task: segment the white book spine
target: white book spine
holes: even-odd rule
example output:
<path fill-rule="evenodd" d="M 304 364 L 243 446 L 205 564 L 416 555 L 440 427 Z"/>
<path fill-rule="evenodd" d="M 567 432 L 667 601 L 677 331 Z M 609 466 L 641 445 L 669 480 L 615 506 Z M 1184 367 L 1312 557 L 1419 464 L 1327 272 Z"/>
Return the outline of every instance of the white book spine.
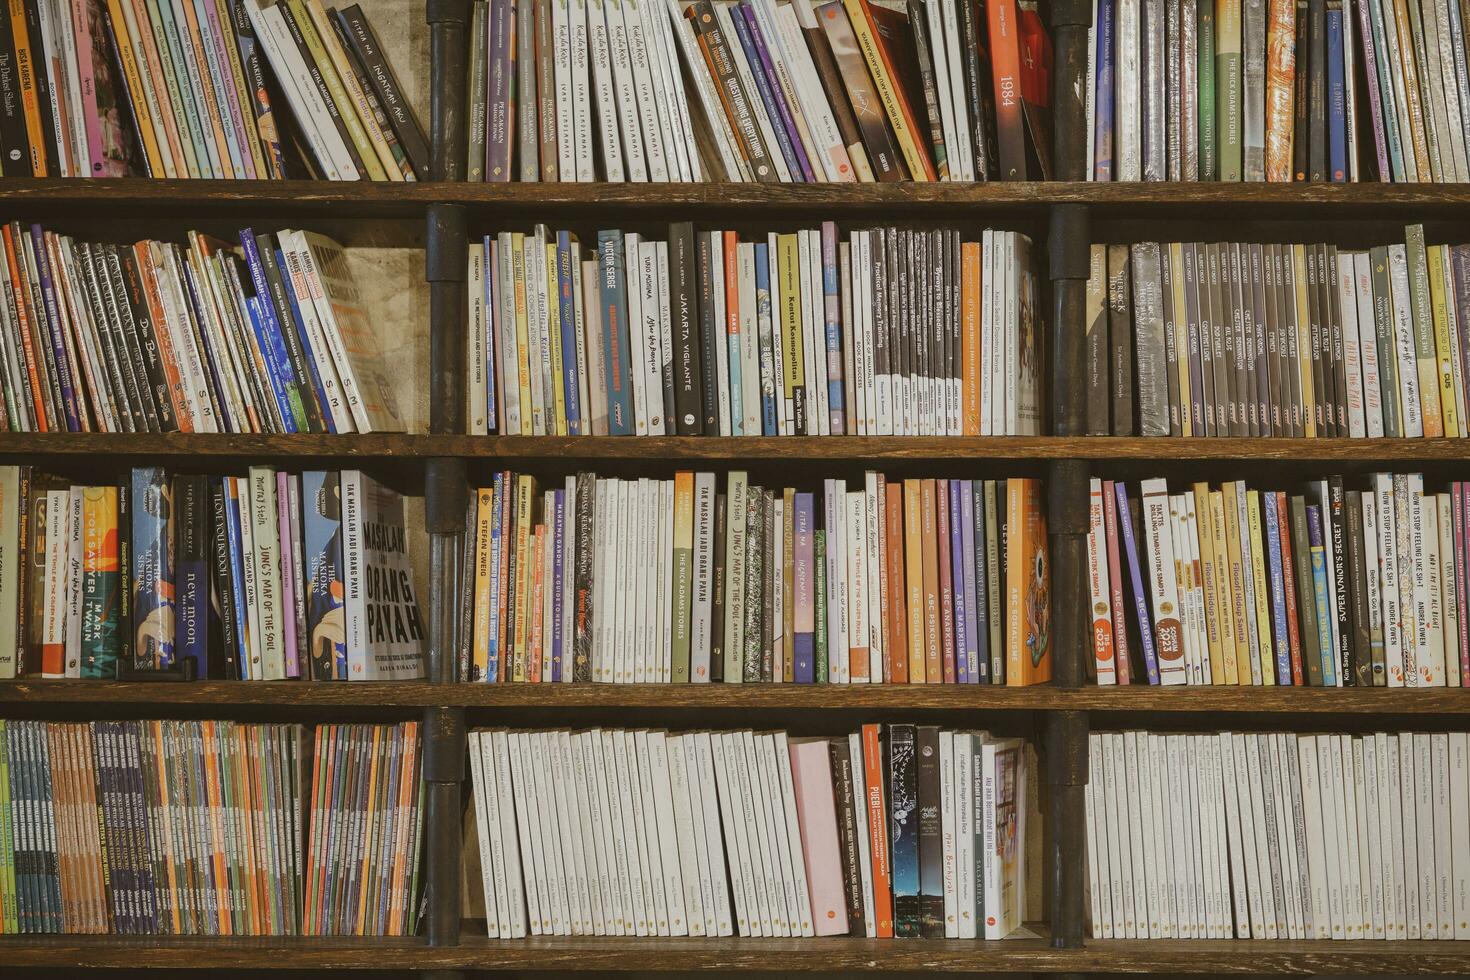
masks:
<path fill-rule="evenodd" d="M 622 182 L 625 178 L 620 121 L 619 88 L 616 82 L 610 38 L 609 16 L 605 10 L 606 0 L 585 0 L 589 56 L 592 72 L 592 87 L 597 103 L 597 131 L 603 169 L 603 178 L 610 182 Z"/>
<path fill-rule="evenodd" d="M 661 29 L 665 22 L 660 0 L 648 0 L 639 4 L 643 40 L 646 49 L 650 75 L 657 98 L 656 109 L 664 136 L 664 148 L 669 179 L 673 181 L 689 182 L 693 179 L 683 130 L 682 91 L 675 88 L 668 62 L 669 51 Z"/>
<path fill-rule="evenodd" d="M 1452 914 L 1454 925 L 1453 937 L 1457 939 L 1470 939 L 1470 736 L 1463 732 L 1451 732 L 1448 737 L 1448 779 L 1450 791 L 1450 809 L 1451 865 L 1454 871 L 1450 889 L 1453 896 Z"/>
<path fill-rule="evenodd" d="M 1455 898 L 1452 891 L 1454 880 L 1450 772 L 1450 734 L 1434 733 L 1429 736 L 1431 747 L 1431 758 L 1429 764 L 1432 779 L 1433 825 L 1437 937 L 1442 940 L 1455 938 L 1454 906 Z"/>
<path fill-rule="evenodd" d="M 974 772 L 975 754 L 975 736 L 967 732 L 953 733 L 954 750 L 954 825 L 956 881 L 956 939 L 976 939 L 975 816 Z M 1089 783 L 1085 792 L 1089 870 L 1088 879 L 1091 902 L 1089 906 L 1095 935 L 1100 908 L 1095 846 L 1093 787 Z M 1089 736 L 1089 750 L 1093 736 Z"/>
<path fill-rule="evenodd" d="M 1389 265 L 1392 299 L 1395 343 L 1394 347 L 1398 360 L 1397 373 L 1399 385 L 1401 429 L 1404 437 L 1422 437 L 1424 433 L 1409 287 L 1406 248 L 1402 245 L 1389 245 Z"/>
<path fill-rule="evenodd" d="M 856 827 L 865 934 L 869 938 L 876 938 L 876 922 L 874 914 L 874 886 L 870 835 L 865 833 L 866 799 L 865 771 L 862 761 L 862 736 L 855 732 L 848 735 L 852 794 L 851 805 L 858 816 Z"/>
<path fill-rule="evenodd" d="M 654 71 L 652 66 L 643 21 L 641 6 L 643 0 L 614 0 L 621 7 L 627 39 L 634 93 L 637 100 L 636 107 L 641 123 L 644 148 L 650 179 L 655 182 L 666 182 L 671 179 L 670 152 L 662 114 L 667 108 L 661 105 L 659 95 L 654 83 Z M 671 172 L 677 173 L 676 166 Z"/>
<path fill-rule="evenodd" d="M 639 96 L 633 68 L 629 33 L 626 27 L 622 0 L 600 0 L 606 25 L 612 71 L 616 93 L 616 102 L 622 137 L 623 159 L 627 173 L 627 180 L 634 182 L 645 182 L 649 180 L 649 163 L 645 155 L 645 144 L 640 123 Z"/>
<path fill-rule="evenodd" d="M 716 785 L 713 757 L 713 737 L 708 733 L 699 733 L 693 736 L 700 780 L 690 779 L 691 791 L 698 786 L 701 790 L 711 882 L 710 886 L 717 925 L 716 935 L 723 937 L 735 934 L 734 914 L 730 902 L 731 888 L 724 858 L 726 851 L 721 834 L 719 810 L 713 791 Z"/>
<path fill-rule="evenodd" d="M 581 847 L 586 865 L 588 913 L 591 920 L 583 925 L 588 926 L 592 935 L 609 935 L 606 856 L 601 850 L 598 826 L 603 818 L 597 799 L 586 732 L 568 734 L 568 748 L 576 805 L 581 816 L 578 829 L 581 836 Z"/>
<path fill-rule="evenodd" d="M 501 938 L 500 923 L 496 887 L 496 877 L 498 865 L 492 852 L 491 839 L 498 836 L 499 830 L 498 817 L 491 814 L 483 761 L 482 741 L 488 733 L 469 732 L 468 741 L 474 799 L 475 819 L 479 848 L 488 938 Z"/>
<path fill-rule="evenodd" d="M 1350 437 L 1363 438 L 1366 434 L 1366 419 L 1364 405 L 1364 379 L 1362 367 L 1362 347 L 1357 309 L 1355 281 L 1355 255 L 1348 252 L 1338 252 L 1336 256 L 1336 271 L 1347 383 L 1346 404 Z M 1370 343 L 1376 342 L 1370 336 Z"/>
<path fill-rule="evenodd" d="M 829 181 L 836 182 L 852 182 L 859 179 L 847 147 L 843 144 L 837 124 L 803 37 L 796 5 L 777 5 L 769 3 L 768 18 L 774 15 L 785 51 L 785 61 L 791 73 L 796 94 L 801 101 L 809 132 Z"/>
<path fill-rule="evenodd" d="M 1401 795 L 1399 736 L 1390 734 L 1377 735 L 1380 761 L 1380 799 L 1381 841 L 1389 842 L 1384 852 L 1390 860 L 1392 873 L 1388 895 L 1390 911 L 1388 926 L 1389 939 L 1407 939 L 1409 918 L 1406 879 L 1412 880 L 1405 846 L 1402 842 L 1402 830 L 1404 825 Z"/>
<path fill-rule="evenodd" d="M 1401 746 L 1412 737 L 1413 794 L 1415 810 L 1415 825 L 1405 824 L 1406 832 L 1413 826 L 1417 828 L 1416 835 L 1420 939 L 1437 939 L 1437 880 L 1435 870 L 1435 847 L 1431 736 L 1425 732 L 1401 736 Z"/>
<path fill-rule="evenodd" d="M 1365 435 L 1371 439 L 1384 436 L 1382 405 L 1387 394 L 1382 389 L 1373 306 L 1371 259 L 1367 252 L 1354 253 L 1354 288 L 1360 339 L 1360 352 L 1363 380 L 1363 399 Z"/>
<path fill-rule="evenodd" d="M 716 144 L 726 180 L 733 182 L 749 181 L 750 177 L 737 149 L 738 145 L 717 95 L 714 82 L 711 78 L 690 26 L 684 19 L 677 0 L 664 0 L 668 20 L 667 27 L 678 43 L 685 67 L 694 82 L 704 116 Z M 698 160 L 697 154 L 692 154 L 691 160 Z"/>
<path fill-rule="evenodd" d="M 1134 880 L 1134 909 L 1137 937 L 1141 939 L 1154 937 L 1158 919 L 1157 906 L 1161 898 L 1155 886 L 1155 861 L 1153 851 L 1154 842 L 1151 793 L 1146 775 L 1140 765 L 1137 731 L 1128 731 L 1121 735 L 1127 779 L 1128 812 L 1129 826 L 1133 828 L 1131 848 Z"/>
<path fill-rule="evenodd" d="M 801 858 L 799 838 L 793 841 L 788 832 L 793 828 L 786 817 L 795 815 L 787 809 L 789 801 L 783 789 L 778 765 L 776 744 L 774 733 L 753 736 L 755 756 L 765 788 L 772 839 L 775 845 L 774 859 L 779 876 L 785 912 L 785 927 L 789 936 L 795 937 L 803 935 L 803 915 L 797 900 L 797 880 L 793 863 L 800 864 Z"/>
<path fill-rule="evenodd" d="M 793 177 L 783 153 L 779 152 L 774 130 L 763 100 L 757 97 L 748 99 L 751 112 L 765 144 L 771 151 L 768 156 L 781 182 L 791 182 L 799 177 Z M 749 65 L 743 46 L 736 42 L 729 45 L 731 59 L 742 89 L 747 95 L 758 92 L 752 72 L 753 66 Z M 728 6 L 715 5 L 714 10 L 716 18 L 727 41 L 732 41 L 739 36 L 734 29 Z"/>
<path fill-rule="evenodd" d="M 1385 643 L 1386 683 L 1388 687 L 1404 687 L 1405 648 L 1400 609 L 1400 593 L 1398 575 L 1396 512 L 1392 477 L 1387 474 L 1376 474 L 1372 477 L 1377 518 L 1378 575 L 1380 586 L 1383 630 Z"/>
<path fill-rule="evenodd" d="M 665 937 L 671 935 L 671 915 L 663 865 L 663 854 L 658 823 L 656 780 L 652 771 L 652 753 L 648 744 L 648 731 L 625 732 L 625 740 L 632 752 L 630 769 L 636 769 L 636 782 L 639 788 L 635 796 L 635 807 L 641 832 L 646 877 L 645 882 L 651 897 L 650 934 Z"/>
<path fill-rule="evenodd" d="M 551 12 L 553 67 L 556 103 L 557 147 L 557 169 L 561 182 L 574 182 L 578 175 L 578 142 L 586 137 L 577 131 L 573 84 L 572 48 L 569 0 L 550 0 Z"/>
<path fill-rule="evenodd" d="M 697 827 L 690 805 L 688 775 L 686 764 L 684 736 L 657 734 L 664 743 L 667 760 L 672 826 L 676 838 L 677 860 L 688 936 L 707 936 L 704 903 L 701 896 L 699 863 L 696 848 L 696 833 Z"/>
<path fill-rule="evenodd" d="M 741 427 L 745 435 L 758 435 L 762 434 L 760 344 L 755 273 L 755 245 L 749 242 L 739 242 L 736 253 L 741 371 L 741 389 L 739 393 L 739 405 L 741 413 Z"/>
<path fill-rule="evenodd" d="M 941 730 L 939 736 L 940 825 L 941 832 L 944 933 L 945 938 L 959 939 L 958 843 L 958 822 L 955 771 L 956 733 L 949 730 Z M 854 761 L 860 759 L 860 737 L 855 734 L 850 737 L 854 747 Z M 866 917 L 872 920 L 871 901 L 865 905 Z M 858 837 L 866 842 L 868 835 L 859 831 Z M 858 802 L 863 803 L 861 795 Z"/>
<path fill-rule="evenodd" d="M 1355 751 L 1361 749 L 1361 763 L 1363 782 L 1363 793 L 1360 799 L 1360 822 L 1365 828 L 1361 841 L 1363 851 L 1367 861 L 1367 877 L 1371 923 L 1370 937 L 1377 940 L 1385 939 L 1385 896 L 1388 873 L 1387 856 L 1382 853 L 1381 832 L 1379 817 L 1379 784 L 1378 739 L 1369 733 L 1357 741 Z"/>

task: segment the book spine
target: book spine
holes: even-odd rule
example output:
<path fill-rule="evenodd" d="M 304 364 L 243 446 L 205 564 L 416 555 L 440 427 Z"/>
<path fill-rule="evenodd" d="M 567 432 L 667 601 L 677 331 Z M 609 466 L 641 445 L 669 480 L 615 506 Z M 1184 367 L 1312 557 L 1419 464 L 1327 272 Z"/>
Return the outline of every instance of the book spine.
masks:
<path fill-rule="evenodd" d="M 1130 508 L 1124 485 L 1121 481 L 1114 485 L 1123 548 L 1127 561 L 1141 646 L 1148 680 L 1151 685 L 1159 685 L 1161 681 L 1158 661 L 1154 640 L 1154 629 L 1149 607 L 1149 592 L 1145 589 L 1137 541 L 1129 514 Z M 1009 533 L 1016 533 L 1016 529 L 1011 528 Z"/>

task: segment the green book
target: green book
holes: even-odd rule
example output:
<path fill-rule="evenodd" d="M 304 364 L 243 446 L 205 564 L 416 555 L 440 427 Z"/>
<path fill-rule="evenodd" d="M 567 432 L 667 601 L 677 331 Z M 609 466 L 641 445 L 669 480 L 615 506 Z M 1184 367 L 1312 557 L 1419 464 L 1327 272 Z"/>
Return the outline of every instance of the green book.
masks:
<path fill-rule="evenodd" d="M 482 182 L 485 178 L 486 146 L 486 77 L 488 53 L 489 4 L 483 0 L 477 0 L 472 4 L 471 27 L 471 43 L 469 84 L 470 108 L 467 121 L 466 162 L 465 180 Z"/>
<path fill-rule="evenodd" d="M 1198 155 L 1200 180 L 1214 180 L 1218 178 L 1216 143 L 1215 82 L 1215 13 L 1211 0 L 1205 0 L 1199 6 L 1197 34 L 1198 68 Z"/>
<path fill-rule="evenodd" d="M 1215 37 L 1216 89 L 1215 93 L 1216 119 L 1215 136 L 1218 149 L 1218 178 L 1222 181 L 1240 181 L 1242 177 L 1242 148 L 1243 144 L 1241 0 L 1217 0 L 1215 8 Z"/>
<path fill-rule="evenodd" d="M 1423 436 L 1438 436 L 1443 434 L 1435 333 L 1432 320 L 1428 265 L 1423 225 L 1417 224 L 1406 227 L 1406 252 L 1420 405 Z"/>
<path fill-rule="evenodd" d="M 814 679 L 817 684 L 828 683 L 827 603 L 826 546 L 826 531 L 818 529 L 814 533 L 814 589 L 815 603 L 814 626 Z"/>

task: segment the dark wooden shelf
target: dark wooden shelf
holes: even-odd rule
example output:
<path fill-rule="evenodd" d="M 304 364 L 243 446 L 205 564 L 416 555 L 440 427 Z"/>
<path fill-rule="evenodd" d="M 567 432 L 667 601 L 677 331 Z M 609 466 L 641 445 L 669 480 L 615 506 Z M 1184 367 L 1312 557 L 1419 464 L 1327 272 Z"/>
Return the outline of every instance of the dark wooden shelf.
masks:
<path fill-rule="evenodd" d="M 436 435 L 403 433 L 256 435 L 157 433 L 0 433 L 0 455 L 148 457 L 168 460 L 198 456 L 262 459 L 359 457 L 409 459 L 448 457 L 526 462 L 551 460 L 689 463 L 818 461 L 855 462 L 973 460 L 1044 460 L 1078 458 L 1098 461 L 1351 463 L 1470 463 L 1470 441 L 1457 439 L 1336 439 L 1052 437 L 580 437 Z"/>
<path fill-rule="evenodd" d="M 0 680 L 0 704 L 63 705 L 342 707 L 395 709 L 424 707 L 588 709 L 772 709 L 921 711 L 988 710 L 1087 710 L 1104 712 L 1333 714 L 1371 712 L 1390 715 L 1445 714 L 1470 711 L 1470 688 L 1338 689 L 1263 687 L 1086 687 L 1068 690 L 1047 685 L 1016 687 L 977 685 L 610 684 L 431 684 L 424 682 L 284 682 L 202 681 L 187 684 L 63 680 Z"/>
<path fill-rule="evenodd" d="M 138 967 L 203 969 L 640 971 L 650 972 L 695 970 L 825 972 L 909 971 L 1075 973 L 1129 972 L 1335 974 L 1463 974 L 1470 969 L 1470 943 L 1446 941 L 1372 942 L 1209 940 L 1095 941 L 1080 949 L 1053 949 L 1046 939 L 1018 939 L 994 942 L 960 940 L 758 939 L 542 937 L 503 941 L 474 937 L 467 931 L 459 946 L 431 947 L 416 939 L 278 938 L 245 939 L 190 937 L 52 936 L 0 937 L 0 958 L 8 968 L 125 969 Z"/>

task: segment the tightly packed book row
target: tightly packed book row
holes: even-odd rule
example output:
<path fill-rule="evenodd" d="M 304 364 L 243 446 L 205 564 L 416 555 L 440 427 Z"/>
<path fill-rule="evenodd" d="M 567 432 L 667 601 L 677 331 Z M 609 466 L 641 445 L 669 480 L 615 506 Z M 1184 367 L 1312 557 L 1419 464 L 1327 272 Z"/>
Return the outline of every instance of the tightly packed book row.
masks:
<path fill-rule="evenodd" d="M 1442 492 L 1427 491 L 1422 473 L 1314 480 L 1294 491 L 1251 490 L 1240 480 L 1212 489 L 1204 482 L 1173 494 L 1166 479 L 1142 480 L 1132 495 L 1123 482 L 1093 480 L 1088 555 L 1095 674 L 1098 684 L 1434 687 L 1470 685 L 1470 616 L 1465 607 L 1470 485 L 1450 481 Z"/>
<path fill-rule="evenodd" d="M 1091 180 L 1464 182 L 1470 174 L 1470 74 L 1467 70 L 1467 20 L 1470 10 L 1455 0 L 1095 0 L 1087 85 Z"/>
<path fill-rule="evenodd" d="M 672 480 L 603 478 L 587 471 L 544 486 L 533 476 L 504 471 L 478 492 L 467 530 L 463 577 L 461 675 L 472 681 L 554 683 L 1035 684 L 1051 679 L 1050 568 L 1043 499 L 1038 480 L 890 479 L 871 471 L 861 481 L 829 478 L 808 490 L 763 488 L 742 471 L 730 472 L 720 493 L 715 473 L 678 472 Z"/>
<path fill-rule="evenodd" d="M 482 0 L 473 4 L 467 126 L 467 179 L 491 181 L 700 181 L 817 182 L 1045 179 L 1051 172 L 1051 40 L 1036 4 L 1014 0 L 913 0 L 905 5 L 839 0 L 825 2 L 626 0 Z"/>
<path fill-rule="evenodd" d="M 427 179 L 428 143 L 372 25 L 358 3 L 339 10 L 315 0 L 171 0 L 146 4 L 137 0 L 26 0 L 13 6 L 0 37 L 0 58 L 19 69 L 0 78 L 0 162 L 5 176 L 257 179 L 301 178 L 408 180 Z"/>
<path fill-rule="evenodd" d="M 137 468 L 118 484 L 78 485 L 27 466 L 0 467 L 0 677 L 111 679 L 167 674 L 176 678 L 246 680 L 304 679 L 319 680 L 413 679 L 423 676 L 424 627 L 409 561 L 403 499 L 359 470 L 289 473 L 256 466 L 240 477 L 166 473 L 161 467 Z"/>
<path fill-rule="evenodd" d="M 23 432 L 198 432 L 263 433 L 403 431 L 407 427 L 365 303 L 341 246 L 320 234 L 291 230 L 259 234 L 243 228 L 237 246 L 191 231 L 187 246 L 148 239 L 125 245 L 85 242 L 32 225 L 1 225 L 0 297 L 0 430 Z"/>
<path fill-rule="evenodd" d="M 1086 301 L 1087 431 L 1091 435 L 1363 437 L 1461 437 L 1470 433 L 1466 412 L 1470 367 L 1470 251 L 1464 246 L 1426 245 L 1422 224 L 1407 227 L 1404 243 L 1353 251 L 1327 244 L 1169 243 L 1093 246 Z"/>
<path fill-rule="evenodd" d="M 598 231 L 595 249 L 586 249 L 570 231 L 502 232 L 469 245 L 468 432 L 518 435 L 1040 435 L 1042 423 L 1043 328 L 1036 254 L 1025 234 L 987 229 L 973 241 L 954 229 L 840 229 L 830 220 L 818 228 L 751 236 L 675 223 L 665 241 L 615 229 Z"/>
<path fill-rule="evenodd" d="M 1465 940 L 1470 911 L 1470 751 L 1465 732 L 1322 734 L 1279 732 L 1176 734 L 1127 731 L 1090 735 L 1091 780 L 1086 791 L 1090 927 L 1096 938 L 1168 939 Z"/>
<path fill-rule="evenodd" d="M 214 721 L 103 721 L 79 723 L 0 720 L 0 932 L 236 936 L 281 935 L 411 935 L 418 920 L 418 857 L 422 832 L 421 738 L 418 724 L 305 726 Z"/>
<path fill-rule="evenodd" d="M 470 733 L 475 819 L 465 838 L 476 837 L 489 937 L 512 940 L 530 935 L 941 938 L 1003 939 L 1019 927 L 1027 905 L 1026 842 L 1036 792 L 1035 761 L 1025 740 L 908 724 L 867 725 L 845 737 L 789 737 L 787 732 L 626 730 L 480 731 Z"/>

